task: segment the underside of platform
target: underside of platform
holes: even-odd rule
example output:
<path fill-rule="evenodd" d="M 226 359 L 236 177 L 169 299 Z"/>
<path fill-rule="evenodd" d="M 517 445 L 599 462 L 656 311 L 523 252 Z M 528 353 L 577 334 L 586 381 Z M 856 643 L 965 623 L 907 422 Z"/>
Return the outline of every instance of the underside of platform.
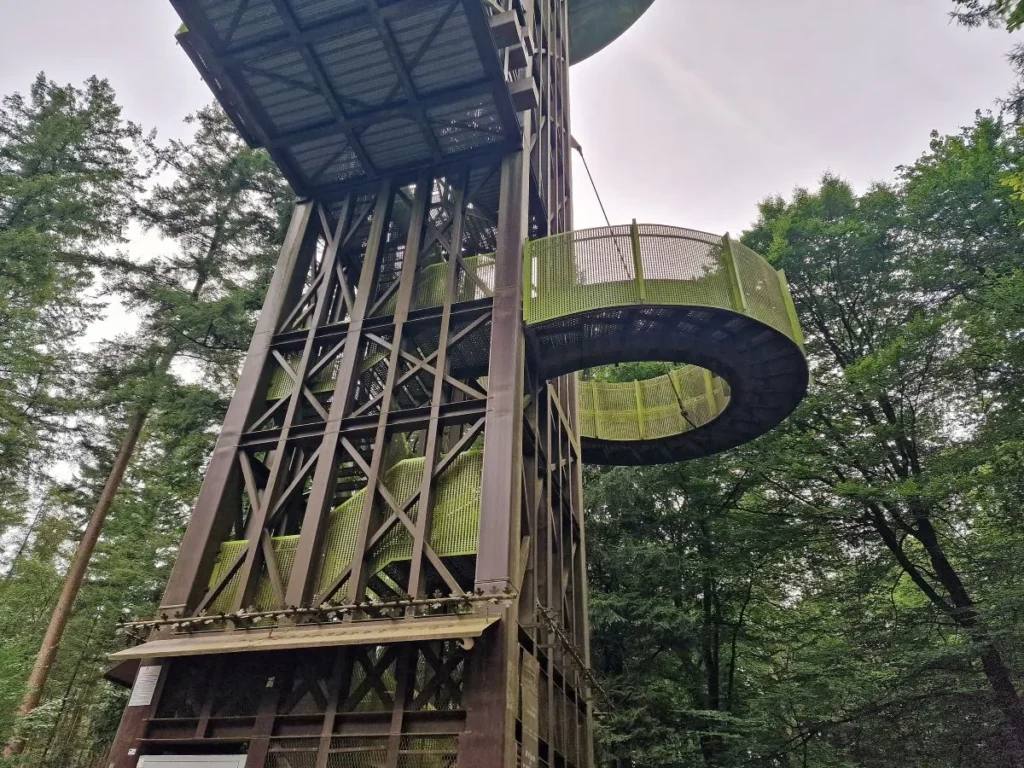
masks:
<path fill-rule="evenodd" d="M 177 37 L 240 131 L 252 145 L 267 148 L 298 194 L 327 202 L 349 188 L 387 177 L 414 177 L 419 169 L 455 163 L 488 153 L 500 155 L 520 145 L 521 132 L 506 73 L 490 29 L 490 15 L 481 0 L 339 0 L 332 2 L 305 0 L 173 0 L 185 25 Z"/>

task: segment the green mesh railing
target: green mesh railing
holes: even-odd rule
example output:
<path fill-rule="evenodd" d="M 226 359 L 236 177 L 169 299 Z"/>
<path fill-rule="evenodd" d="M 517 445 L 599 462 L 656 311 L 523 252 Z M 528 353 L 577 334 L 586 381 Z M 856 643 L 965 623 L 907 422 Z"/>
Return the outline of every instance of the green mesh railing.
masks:
<path fill-rule="evenodd" d="M 494 254 L 462 257 L 464 268 L 460 268 L 457 275 L 454 302 L 464 302 L 489 297 L 493 294 L 494 276 Z M 425 309 L 442 305 L 444 301 L 445 281 L 448 266 L 447 262 L 437 262 L 423 268 L 416 277 L 415 290 L 412 305 L 412 309 Z M 340 363 L 340 357 L 322 370 L 308 385 L 312 394 L 321 394 L 333 391 Z M 293 380 L 278 366 L 272 375 L 267 397 L 271 401 L 286 397 L 293 389 Z M 394 294 L 375 314 L 383 316 L 394 313 L 398 296 Z M 362 367 L 365 372 L 387 356 L 380 353 L 365 360 Z M 285 355 L 286 360 L 294 370 L 301 358 L 299 354 Z"/>
<path fill-rule="evenodd" d="M 626 441 L 653 440 L 677 435 L 709 423 L 722 413 L 729 401 L 728 384 L 707 370 L 696 366 L 686 366 L 652 379 L 622 383 L 584 381 L 580 383 L 580 436 L 604 440 Z"/>
<path fill-rule="evenodd" d="M 755 252 L 728 237 L 660 225 L 634 225 L 576 231 L 529 242 L 524 275 L 524 320 L 528 326 L 580 313 L 630 305 L 697 306 L 731 310 L 759 320 L 798 342 L 802 341 L 784 277 Z"/>
<path fill-rule="evenodd" d="M 730 310 L 753 318 L 781 332 L 801 346 L 804 342 L 784 275 L 751 249 L 729 238 L 675 227 L 634 225 L 576 231 L 528 243 L 524 276 L 524 319 L 527 325 L 624 306 L 694 306 Z M 660 377 L 631 383 L 581 382 L 580 436 L 586 438 L 621 441 L 652 440 L 673 436 L 712 422 L 729 403 L 728 385 L 702 368 L 687 366 Z"/>
<path fill-rule="evenodd" d="M 333 392 L 341 361 L 340 356 L 331 363 L 323 368 L 307 385 L 312 394 L 321 394 Z M 272 375 L 267 396 L 268 401 L 278 400 L 287 396 L 292 392 L 294 385 L 294 380 L 278 365 Z M 386 359 L 387 355 L 382 352 L 376 352 L 365 358 L 361 366 L 361 371 L 366 372 Z M 294 371 L 301 360 L 301 354 L 284 355 L 286 361 Z"/>
<path fill-rule="evenodd" d="M 446 558 L 476 554 L 479 523 L 482 468 L 482 451 L 467 451 L 456 458 L 441 476 L 436 486 L 430 545 L 439 558 Z M 324 557 L 318 588 L 318 595 L 327 589 L 352 561 L 365 491 L 361 491 L 331 512 L 324 547 Z M 384 483 L 399 504 L 403 504 L 419 490 L 426 461 L 421 457 L 402 460 L 386 473 Z M 371 573 L 379 573 L 394 562 L 411 560 L 413 541 L 406 527 L 398 522 L 381 541 L 373 554 Z M 418 501 L 408 513 L 413 522 L 417 519 L 419 507 Z M 386 517 L 390 508 L 382 507 Z"/>
<path fill-rule="evenodd" d="M 450 558 L 476 554 L 479 528 L 482 451 L 472 450 L 459 455 L 437 481 L 430 545 L 440 558 Z M 323 557 L 317 592 L 321 595 L 351 563 L 356 545 L 365 490 L 361 490 L 330 512 L 323 547 Z M 370 574 L 377 574 L 397 562 L 411 560 L 413 541 L 406 527 L 398 522 L 377 545 L 370 562 Z M 420 457 L 401 460 L 385 473 L 384 483 L 399 504 L 404 504 L 419 490 L 426 461 Z M 249 543 L 244 539 L 222 543 L 209 583 L 212 589 Z M 282 583 L 286 584 L 290 574 L 299 536 L 285 536 L 272 539 Z M 253 605 L 257 610 L 273 610 L 278 602 L 268 575 L 264 572 L 258 582 Z M 238 587 L 236 574 L 208 608 L 211 614 L 228 613 Z M 416 521 L 419 505 L 417 501 L 408 512 L 410 519 Z M 381 507 L 386 518 L 390 508 Z"/>

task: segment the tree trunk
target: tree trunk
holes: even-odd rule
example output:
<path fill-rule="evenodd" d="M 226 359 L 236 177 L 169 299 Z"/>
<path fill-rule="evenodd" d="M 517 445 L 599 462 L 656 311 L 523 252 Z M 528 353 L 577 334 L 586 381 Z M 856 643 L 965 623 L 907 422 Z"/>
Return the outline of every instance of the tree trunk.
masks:
<path fill-rule="evenodd" d="M 929 518 L 918 519 L 917 538 L 925 547 L 934 570 L 952 600 L 955 612 L 951 617 L 966 630 L 972 641 L 979 650 L 984 673 L 994 694 L 997 704 L 1007 719 L 1010 729 L 1010 740 L 1013 746 L 1014 765 L 1018 768 L 1024 768 L 1024 706 L 1015 687 L 1011 672 L 998 650 L 993 644 L 979 616 L 975 605 L 953 564 L 949 561 Z"/>
<path fill-rule="evenodd" d="M 6 582 L 12 578 L 18 565 L 31 542 L 31 538 L 39 524 L 45 516 L 45 505 L 40 505 L 29 526 L 26 530 L 20 541 L 14 556 L 11 560 L 10 565 L 0 582 Z"/>
<path fill-rule="evenodd" d="M 84 647 L 75 664 L 74 668 L 66 686 L 62 699 L 61 708 L 58 714 L 46 745 L 40 758 L 40 762 L 44 764 L 55 739 L 66 711 L 68 702 L 71 697 L 77 679 L 87 655 L 91 652 L 93 639 L 96 628 L 99 622 L 100 614 L 96 612 L 91 623 Z M 68 732 L 73 734 L 73 729 Z"/>
<path fill-rule="evenodd" d="M 699 548 L 700 554 L 704 562 L 704 572 L 702 578 L 702 593 L 703 633 L 701 653 L 705 672 L 705 708 L 710 711 L 719 711 L 721 707 L 720 638 L 720 607 L 718 603 L 717 586 L 711 564 L 714 553 L 709 522 L 705 520 L 700 523 L 701 537 Z M 701 748 L 704 764 L 710 768 L 718 764 L 718 757 L 721 747 L 721 738 L 714 734 L 706 734 L 701 737 Z M 720 724 L 716 721 L 712 721 L 708 728 L 719 728 Z"/>
<path fill-rule="evenodd" d="M 30 714 L 39 704 L 63 635 L 70 617 L 72 607 L 84 581 L 89 562 L 94 552 L 106 520 L 133 456 L 152 405 L 147 403 L 140 406 L 133 415 L 114 462 L 74 556 L 59 597 L 53 611 L 26 685 L 26 690 L 16 715 L 19 720 Z M 21 753 L 25 745 L 24 739 L 16 727 L 15 734 L 3 750 L 3 757 L 8 759 Z M 172 345 L 163 353 L 154 372 L 157 376 L 165 374 L 177 352 L 176 346 Z"/>
<path fill-rule="evenodd" d="M 929 517 L 920 509 L 916 509 L 914 536 L 923 546 L 939 582 L 950 599 L 945 599 L 934 589 L 914 563 L 908 558 L 899 541 L 878 509 L 872 516 L 873 525 L 901 566 L 932 603 L 950 617 L 954 623 L 965 631 L 980 655 L 983 670 L 997 704 L 1007 721 L 1009 746 L 1013 768 L 1024 768 L 1024 707 L 1014 683 L 1012 673 L 986 631 L 978 615 L 977 609 L 960 576 L 947 556 Z"/>

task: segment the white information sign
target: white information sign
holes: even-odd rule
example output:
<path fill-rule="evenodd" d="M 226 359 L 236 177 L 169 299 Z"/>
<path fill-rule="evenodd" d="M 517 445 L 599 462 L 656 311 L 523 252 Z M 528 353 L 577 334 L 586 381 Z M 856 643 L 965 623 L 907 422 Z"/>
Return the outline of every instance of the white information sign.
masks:
<path fill-rule="evenodd" d="M 159 678 L 161 669 L 159 665 L 141 667 L 136 678 L 128 705 L 130 707 L 148 706 L 152 703 Z"/>
<path fill-rule="evenodd" d="M 147 756 L 142 758 L 139 764 L 139 768 L 244 768 L 247 759 L 245 755 L 187 756 Z"/>

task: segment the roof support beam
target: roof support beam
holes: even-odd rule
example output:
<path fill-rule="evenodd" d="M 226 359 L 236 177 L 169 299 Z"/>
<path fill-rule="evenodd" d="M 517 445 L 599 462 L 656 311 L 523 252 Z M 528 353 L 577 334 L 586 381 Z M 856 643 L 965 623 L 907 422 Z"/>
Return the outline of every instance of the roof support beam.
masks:
<path fill-rule="evenodd" d="M 231 50 L 226 47 L 218 52 L 227 65 L 255 58 L 260 58 L 291 50 L 297 40 L 305 44 L 312 44 L 334 38 L 343 33 L 373 27 L 373 23 L 366 9 L 356 11 L 316 25 L 308 29 L 301 29 L 298 38 L 291 34 L 267 39 Z M 400 18 L 423 8 L 424 0 L 404 0 L 381 10 L 385 19 Z M 189 0 L 171 0 L 175 5 L 188 4 Z M 191 24 L 179 8 L 179 13 L 187 24 Z"/>
<path fill-rule="evenodd" d="M 435 162 L 442 160 L 442 151 L 422 105 L 408 69 L 389 26 L 383 16 L 378 0 L 365 0 L 368 12 L 371 18 L 394 69 L 402 89 L 412 109 L 413 114 L 430 149 Z"/>
<path fill-rule="evenodd" d="M 285 0 L 272 0 L 273 4 L 287 28 L 291 39 L 298 48 L 303 59 L 319 87 L 333 115 L 341 124 L 340 128 L 362 165 L 367 176 L 377 176 L 375 167 L 364 147 L 356 130 L 346 123 L 348 116 L 338 96 L 335 92 L 308 42 L 303 39 L 303 33 L 290 8 Z"/>
<path fill-rule="evenodd" d="M 491 92 L 493 85 L 490 80 L 481 80 L 459 88 L 437 93 L 414 102 L 361 114 L 351 116 L 342 122 L 335 122 L 316 127 L 278 135 L 270 140 L 270 147 L 291 147 L 334 136 L 346 128 L 358 132 L 373 124 L 399 118 L 415 119 L 418 112 L 425 114 L 428 110 L 457 101 L 481 96 Z"/>

